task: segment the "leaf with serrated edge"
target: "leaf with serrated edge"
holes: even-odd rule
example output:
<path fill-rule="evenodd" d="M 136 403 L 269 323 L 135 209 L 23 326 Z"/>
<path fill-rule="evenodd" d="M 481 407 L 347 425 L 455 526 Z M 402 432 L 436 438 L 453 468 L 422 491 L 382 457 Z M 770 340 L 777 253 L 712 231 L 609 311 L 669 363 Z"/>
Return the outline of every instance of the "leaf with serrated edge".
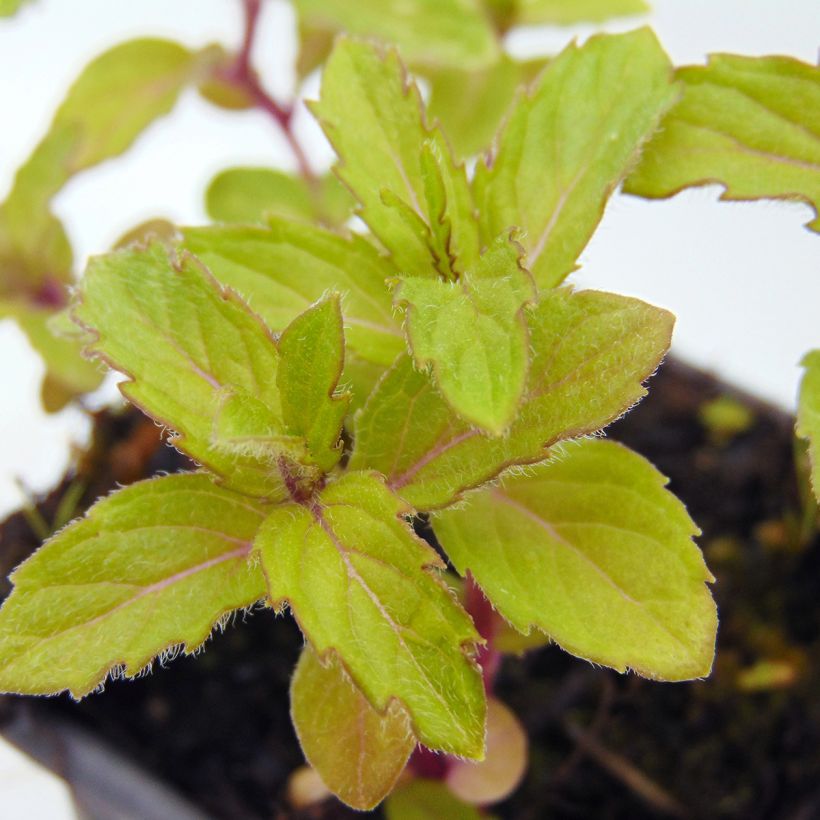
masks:
<path fill-rule="evenodd" d="M 332 295 L 298 316 L 288 326 L 279 339 L 280 362 L 277 377 L 277 384 L 281 393 L 282 416 L 288 433 L 305 439 L 311 460 L 327 473 L 339 460 L 342 452 L 340 433 L 350 400 L 350 394 L 334 394 L 344 365 L 344 339 L 343 322 L 338 295 Z"/>
<path fill-rule="evenodd" d="M 682 98 L 665 116 L 658 132 L 647 145 L 640 163 L 623 185 L 626 192 L 649 198 L 670 197 L 686 187 L 717 183 L 724 186 L 723 200 L 747 200 L 763 198 L 795 199 L 807 202 L 815 211 L 815 218 L 808 227 L 820 232 L 820 68 L 788 57 L 744 57 L 727 55 L 711 55 L 707 66 L 684 67 L 676 73 L 686 89 Z"/>
<path fill-rule="evenodd" d="M 119 386 L 124 396 L 177 434 L 172 443 L 219 475 L 228 487 L 275 500 L 288 495 L 280 471 L 274 469 L 281 442 L 273 437 L 265 447 L 264 434 L 274 429 L 286 434 L 277 382 L 279 355 L 275 340 L 265 326 L 232 291 L 222 289 L 190 254 L 173 262 L 163 245 L 154 244 L 144 251 L 126 250 L 91 259 L 72 316 L 97 336 L 86 352 L 100 357 L 130 378 Z M 246 431 L 257 440 L 254 448 L 228 447 L 219 433 L 228 398 L 234 436 L 241 435 L 234 422 L 245 417 L 263 420 Z M 254 414 L 242 414 L 235 404 L 245 395 L 254 398 Z"/>
<path fill-rule="evenodd" d="M 554 287 L 576 268 L 576 263 L 600 219 L 610 194 L 634 164 L 642 143 L 651 135 L 664 111 L 671 105 L 679 92 L 671 82 L 671 64 L 649 28 L 625 34 L 595 36 L 580 47 L 573 43 L 548 65 L 531 91 L 520 99 L 503 128 L 491 165 L 478 164 L 475 180 L 476 196 L 484 226 L 486 240 L 515 225 L 523 230 L 528 266 L 540 288 Z"/>
<path fill-rule="evenodd" d="M 0 690 L 28 694 L 49 694 L 68 690 L 77 699 L 91 692 L 110 674 L 134 677 L 157 656 L 196 651 L 226 614 L 249 606 L 266 596 L 265 579 L 259 567 L 248 561 L 253 538 L 265 515 L 265 508 L 250 499 L 220 487 L 204 474 L 183 474 L 152 479 L 129 486 L 94 504 L 85 518 L 71 524 L 47 542 L 13 573 L 14 590 L 0 611 Z"/>
<path fill-rule="evenodd" d="M 355 444 L 350 464 L 353 469 L 376 469 L 387 477 L 391 487 L 418 510 L 441 508 L 459 499 L 463 491 L 489 481 L 510 465 L 535 463 L 547 458 L 549 445 L 599 430 L 623 414 L 646 393 L 641 383 L 654 372 L 669 346 L 674 319 L 668 312 L 631 298 L 593 291 L 572 292 L 566 288 L 543 292 L 538 305 L 527 313 L 532 353 L 527 387 L 515 420 L 506 436 L 494 439 L 456 419 L 425 374 L 415 371 L 409 358 L 404 356 L 387 372 L 356 418 Z"/>
<path fill-rule="evenodd" d="M 296 0 L 296 8 L 302 25 L 314 30 L 346 31 L 352 34 L 374 37 L 385 43 L 397 44 L 405 58 L 415 65 L 435 66 L 448 65 L 472 68 L 493 62 L 499 55 L 499 46 L 478 0 L 359 0 L 354 4 L 340 0 Z"/>
<path fill-rule="evenodd" d="M 820 501 L 820 350 L 814 350 L 805 356 L 801 364 L 806 369 L 801 383 L 799 399 L 796 431 L 798 436 L 808 439 L 810 460 L 812 465 L 811 482 L 816 496 Z"/>
<path fill-rule="evenodd" d="M 400 282 L 394 293 L 395 303 L 406 306 L 406 331 L 415 361 L 420 366 L 432 365 L 435 381 L 444 397 L 462 418 L 495 434 L 501 434 L 512 420 L 524 389 L 529 355 L 527 329 L 523 306 L 534 298 L 534 286 L 528 273 L 519 266 L 520 245 L 502 236 L 484 254 L 473 269 L 462 274 L 457 281 L 449 282 L 438 279 L 407 278 Z"/>
<path fill-rule="evenodd" d="M 569 445 L 553 460 L 524 475 L 505 479 L 501 485 L 473 494 L 464 508 L 444 511 L 434 521 L 435 531 L 451 560 L 462 574 L 469 570 L 497 610 L 524 634 L 535 625 L 570 653 L 624 672 L 628 667 L 652 679 L 685 680 L 709 675 L 713 659 L 717 621 L 715 605 L 705 582 L 714 581 L 691 537 L 700 533 L 681 503 L 664 488 L 667 481 L 647 460 L 612 441 L 591 439 Z"/>
<path fill-rule="evenodd" d="M 452 278 L 477 257 L 479 245 L 471 193 L 463 167 L 455 165 L 441 132 L 428 129 L 418 88 L 408 78 L 395 49 L 380 52 L 370 44 L 344 38 L 338 41 L 323 73 L 320 100 L 311 108 L 340 157 L 335 171 L 361 203 L 360 215 L 389 253 L 401 275 Z"/>
<path fill-rule="evenodd" d="M 331 653 L 324 665 L 308 644 L 303 650 L 292 679 L 290 688 L 291 716 L 301 746 L 307 760 L 316 769 L 325 785 L 344 802 L 358 810 L 369 810 L 379 804 L 390 791 L 403 770 L 416 744 L 409 716 L 397 701 L 391 701 L 383 714 L 376 710 L 348 677 L 339 661 Z"/>
<path fill-rule="evenodd" d="M 354 681 L 375 708 L 382 711 L 396 698 L 411 715 L 415 736 L 428 747 L 476 759 L 483 757 L 485 702 L 480 673 L 467 651 L 479 638 L 469 618 L 436 573 L 443 565 L 436 553 L 415 535 L 400 517 L 407 509 L 375 473 L 351 472 L 328 486 L 310 507 L 292 504 L 275 507 L 260 531 L 255 544 L 268 580 L 270 597 L 274 604 L 287 602 L 305 634 L 321 657 L 335 651 Z"/>
<path fill-rule="evenodd" d="M 453 794 L 444 782 L 437 780 L 429 780 L 417 778 L 401 785 L 387 799 L 384 809 L 387 820 L 465 820 L 493 820 L 493 818 L 475 807 L 464 803 Z"/>

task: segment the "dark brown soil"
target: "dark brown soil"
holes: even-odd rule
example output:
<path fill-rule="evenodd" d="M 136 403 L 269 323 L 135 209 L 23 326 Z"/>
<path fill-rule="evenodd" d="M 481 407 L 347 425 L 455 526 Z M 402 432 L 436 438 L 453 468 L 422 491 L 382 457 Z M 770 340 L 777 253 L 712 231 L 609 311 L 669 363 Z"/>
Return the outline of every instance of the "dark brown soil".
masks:
<path fill-rule="evenodd" d="M 496 691 L 522 718 L 532 742 L 531 770 L 519 791 L 493 812 L 508 819 L 669 817 L 812 820 L 820 814 L 820 542 L 813 531 L 814 507 L 800 503 L 790 419 L 752 402 L 754 422 L 745 432 L 723 439 L 698 419 L 701 406 L 726 390 L 709 378 L 671 362 L 653 379 L 649 398 L 609 431 L 658 464 L 703 530 L 702 545 L 718 582 L 715 588 L 721 619 L 716 669 L 709 680 L 690 684 L 659 684 L 595 668 L 552 647 L 504 661 Z M 34 702 L 10 697 L 0 699 L 0 717 L 8 719 L 24 706 L 45 717 L 65 716 L 97 731 L 120 750 L 166 780 L 213 817 L 233 819 L 296 817 L 283 796 L 288 773 L 303 762 L 288 716 L 288 679 L 302 640 L 291 620 L 262 611 L 215 637 L 198 658 L 182 658 L 138 681 L 109 683 L 105 692 L 76 704 L 65 698 Z M 160 470 L 184 469 L 183 458 L 159 444 L 157 427 L 131 412 L 118 417 L 98 416 L 96 445 L 80 467 L 80 479 L 89 484 L 77 513 L 101 492 Z M 38 544 L 26 519 L 17 514 L 1 530 L 0 569 L 2 577 Z M 354 815 L 331 801 L 301 816 L 338 817 Z M 42 504 L 43 517 L 51 521 L 66 484 Z"/>

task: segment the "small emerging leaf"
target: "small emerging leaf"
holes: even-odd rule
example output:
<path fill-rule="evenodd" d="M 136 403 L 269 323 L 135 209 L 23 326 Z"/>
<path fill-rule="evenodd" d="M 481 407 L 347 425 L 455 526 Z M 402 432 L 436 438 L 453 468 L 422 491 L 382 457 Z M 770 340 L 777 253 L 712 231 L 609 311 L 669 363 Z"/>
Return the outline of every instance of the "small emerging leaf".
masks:
<path fill-rule="evenodd" d="M 800 391 L 797 421 L 797 436 L 808 439 L 809 445 L 809 454 L 812 467 L 811 480 L 816 497 L 820 500 L 820 350 L 814 350 L 804 357 L 802 364 L 805 369 Z"/>
<path fill-rule="evenodd" d="M 377 712 L 349 678 L 340 663 L 331 655 L 324 665 L 308 645 L 302 652 L 291 683 L 291 715 L 301 746 L 309 763 L 317 770 L 323 781 L 342 801 L 359 810 L 369 810 L 379 804 L 390 791 L 403 770 L 416 744 L 409 716 L 397 701 L 391 701 L 384 713 Z"/>
<path fill-rule="evenodd" d="M 398 787 L 390 796 L 385 804 L 385 815 L 388 820 L 464 820 L 492 820 L 492 818 L 482 813 L 476 808 L 459 800 L 442 781 L 417 779 Z"/>
<path fill-rule="evenodd" d="M 666 680 L 684 680 L 709 675 L 713 657 L 717 622 L 715 605 L 704 582 L 714 581 L 691 537 L 699 533 L 680 502 L 664 488 L 667 480 L 648 462 L 615 442 L 592 439 L 568 446 L 559 456 L 529 474 L 505 479 L 502 485 L 471 495 L 468 506 L 443 512 L 434 520 L 435 531 L 451 560 L 463 575 L 469 570 L 497 610 L 524 634 L 535 625 L 572 654 L 622 671 L 631 668 L 648 677 Z"/>
<path fill-rule="evenodd" d="M 109 673 L 134 677 L 157 656 L 172 655 L 180 648 L 187 654 L 198 649 L 221 619 L 234 610 L 249 606 L 265 596 L 265 579 L 259 567 L 248 561 L 252 540 L 265 515 L 263 506 L 218 486 L 205 474 L 167 476 L 134 484 L 96 503 L 85 517 L 59 532 L 13 573 L 14 590 L 0 612 L 0 690 L 28 694 L 50 694 L 66 690 L 79 699 L 100 685 Z"/>
<path fill-rule="evenodd" d="M 671 82 L 671 64 L 650 29 L 641 29 L 627 34 L 594 36 L 582 46 L 570 45 L 546 67 L 535 87 L 519 101 L 505 125 L 490 164 L 479 164 L 474 184 L 487 240 L 514 225 L 523 230 L 528 267 L 540 288 L 554 287 L 574 270 L 579 257 L 601 217 L 607 199 L 633 165 L 643 142 L 651 135 L 664 111 L 672 104 L 678 92 Z"/>
<path fill-rule="evenodd" d="M 808 227 L 820 232 L 820 68 L 788 57 L 743 57 L 727 55 L 711 55 L 707 66 L 684 67 L 676 73 L 686 89 L 683 98 L 664 118 L 660 129 L 646 147 L 640 164 L 625 182 L 624 191 L 649 198 L 668 197 L 687 187 L 715 183 L 724 185 L 723 200 L 744 200 L 764 198 L 798 199 L 806 202 L 815 210 L 815 219 Z"/>
<path fill-rule="evenodd" d="M 467 653 L 478 637 L 469 618 L 436 573 L 443 565 L 434 551 L 414 535 L 400 516 L 407 509 L 376 475 L 352 471 L 328 486 L 310 506 L 287 504 L 274 509 L 260 531 L 256 544 L 274 604 L 286 601 L 315 650 L 323 657 L 333 651 L 375 709 L 383 712 L 394 698 L 411 714 L 415 735 L 428 747 L 476 759 L 483 758 L 485 707 L 483 687 L 477 667 Z"/>

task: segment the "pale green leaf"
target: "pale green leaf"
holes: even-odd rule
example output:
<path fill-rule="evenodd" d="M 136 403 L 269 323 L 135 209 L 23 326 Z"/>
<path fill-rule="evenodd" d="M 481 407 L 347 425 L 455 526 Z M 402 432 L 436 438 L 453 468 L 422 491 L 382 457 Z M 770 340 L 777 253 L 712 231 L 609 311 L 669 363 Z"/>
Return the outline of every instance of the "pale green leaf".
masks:
<path fill-rule="evenodd" d="M 415 371 L 409 357 L 403 357 L 387 372 L 357 418 L 355 444 L 350 464 L 353 469 L 376 469 L 388 478 L 390 486 L 417 509 L 424 510 L 446 506 L 459 498 L 463 490 L 480 485 L 511 465 L 536 463 L 548 457 L 551 444 L 599 430 L 624 413 L 646 393 L 641 383 L 654 372 L 668 347 L 674 318 L 667 312 L 634 299 L 592 291 L 573 293 L 568 289 L 545 291 L 536 307 L 527 313 L 532 355 L 527 386 L 519 412 L 508 433 L 499 439 L 491 437 L 455 418 L 426 375 Z"/>
<path fill-rule="evenodd" d="M 394 293 L 396 303 L 407 306 L 405 328 L 417 366 L 431 365 L 435 381 L 444 397 L 465 420 L 497 434 L 502 433 L 512 421 L 525 386 L 529 352 L 524 305 L 534 299 L 534 287 L 528 273 L 519 266 L 520 246 L 505 237 L 500 237 L 480 259 L 474 269 L 461 275 L 457 282 L 438 279 L 410 278 L 401 281 Z"/>
<path fill-rule="evenodd" d="M 286 433 L 277 381 L 279 355 L 274 338 L 263 324 L 232 291 L 222 289 L 192 256 L 172 260 L 163 246 L 155 244 L 144 251 L 126 250 L 91 259 L 73 316 L 96 336 L 86 351 L 101 358 L 129 377 L 119 388 L 128 399 L 176 433 L 172 443 L 220 476 L 227 485 L 258 496 L 285 498 L 286 489 L 277 466 L 282 448 L 281 434 Z"/>
<path fill-rule="evenodd" d="M 644 14 L 649 11 L 649 5 L 643 0 L 571 0 L 513 0 L 516 9 L 515 16 L 515 24 L 538 24 L 549 23 L 561 25 L 571 25 L 584 22 L 601 22 L 612 18 L 633 15 Z"/>
<path fill-rule="evenodd" d="M 413 534 L 407 523 L 398 517 L 407 509 L 376 475 L 352 471 L 330 485 L 308 506 L 289 504 L 274 508 L 255 541 L 273 603 L 287 602 L 309 641 L 321 656 L 335 651 L 354 681 L 375 708 L 382 711 L 396 698 L 410 714 L 418 740 L 431 748 L 479 759 L 483 756 L 485 704 L 480 672 L 466 653 L 478 637 L 469 618 L 437 574 L 443 565 L 435 552 Z"/>
<path fill-rule="evenodd" d="M 17 13 L 21 7 L 28 0 L 0 0 L 0 18 L 9 17 Z"/>
<path fill-rule="evenodd" d="M 210 218 L 217 222 L 253 224 L 266 222 L 269 215 L 310 222 L 317 220 L 331 226 L 343 224 L 352 213 L 353 201 L 349 193 L 334 176 L 330 175 L 317 180 L 309 181 L 275 169 L 247 167 L 238 167 L 222 171 L 210 183 L 206 193 L 206 207 Z"/>
<path fill-rule="evenodd" d="M 249 606 L 266 596 L 263 572 L 248 559 L 253 538 L 264 517 L 264 507 L 218 486 L 205 474 L 189 474 L 158 478 L 129 486 L 96 503 L 85 517 L 62 530 L 13 573 L 14 590 L 0 611 L 0 690 L 29 694 L 49 694 L 66 690 L 81 698 L 102 684 L 107 675 L 134 677 L 156 657 L 172 657 L 180 649 L 187 654 L 196 651 L 230 612 Z"/>
<path fill-rule="evenodd" d="M 479 241 L 471 193 L 463 166 L 456 167 L 441 132 L 428 130 L 418 89 L 408 78 L 395 50 L 380 53 L 370 44 L 345 38 L 337 42 L 323 74 L 320 100 L 311 107 L 340 158 L 336 171 L 361 204 L 361 216 L 390 254 L 397 269 L 402 275 L 454 278 L 478 257 Z"/>
<path fill-rule="evenodd" d="M 808 203 L 816 213 L 809 227 L 820 232 L 820 68 L 786 57 L 742 57 L 730 55 L 711 55 L 707 66 L 685 67 L 676 73 L 686 89 L 682 99 L 663 119 L 661 128 L 647 145 L 640 163 L 624 184 L 624 191 L 649 198 L 668 197 L 687 187 L 715 183 L 724 185 L 723 200 L 745 200 L 763 198 L 797 199 Z"/>
<path fill-rule="evenodd" d="M 429 76 L 430 92 L 428 107 L 429 117 L 439 120 L 457 157 L 470 157 L 489 149 L 502 120 L 512 106 L 516 92 L 520 86 L 533 80 L 546 63 L 543 59 L 524 61 L 517 61 L 504 54 L 497 62 L 486 68 L 470 72 L 459 68 L 438 69 Z"/>
<path fill-rule="evenodd" d="M 641 145 L 653 133 L 663 112 L 672 104 L 678 92 L 671 80 L 671 65 L 650 29 L 641 29 L 627 34 L 595 36 L 580 47 L 573 43 L 549 64 L 532 90 L 520 99 L 505 125 L 489 168 L 483 163 L 478 165 L 475 182 L 476 196 L 485 230 L 485 241 L 514 225 L 522 229 L 528 267 L 540 288 L 555 286 L 571 273 L 601 217 L 608 198 L 636 161 Z"/>
<path fill-rule="evenodd" d="M 333 295 L 301 314 L 289 324 L 279 339 L 280 362 L 277 377 L 277 385 L 281 393 L 282 415 L 287 433 L 304 439 L 311 459 L 324 472 L 328 471 L 340 460 L 342 449 L 340 435 L 350 398 L 349 394 L 335 394 L 344 364 L 344 330 L 338 295 Z"/>
<path fill-rule="evenodd" d="M 802 362 L 805 372 L 801 384 L 797 420 L 797 436 L 808 439 L 810 460 L 812 465 L 811 482 L 818 500 L 820 500 L 820 350 L 815 350 L 806 355 Z"/>
<path fill-rule="evenodd" d="M 324 665 L 309 646 L 305 646 L 295 670 L 290 689 L 291 717 L 306 760 L 316 769 L 325 785 L 347 804 L 359 810 L 369 810 L 379 804 L 390 791 L 403 770 L 416 744 L 408 714 L 397 701 L 391 701 L 383 714 L 376 710 L 350 679 L 337 659 L 331 654 Z"/>
<path fill-rule="evenodd" d="M 343 32 L 377 38 L 385 44 L 397 44 L 405 59 L 414 65 L 436 66 L 447 65 L 471 68 L 485 65 L 493 61 L 499 54 L 499 45 L 478 0 L 359 0 L 353 5 L 343 0 L 294 0 L 301 24 L 312 30 Z"/>
<path fill-rule="evenodd" d="M 650 678 L 680 681 L 708 675 L 712 665 L 717 622 L 715 606 L 705 582 L 714 581 L 691 537 L 699 533 L 680 502 L 664 488 L 667 480 L 646 460 L 615 442 L 591 439 L 567 446 L 555 459 L 525 475 L 505 479 L 501 485 L 472 494 L 466 507 L 442 512 L 434 521 L 435 531 L 451 560 L 463 574 L 469 570 L 497 610 L 524 634 L 535 625 L 570 653 L 622 671 L 630 668 Z"/>
<path fill-rule="evenodd" d="M 400 786 L 390 795 L 385 804 L 385 815 L 388 820 L 443 820 L 493 820 L 475 807 L 464 803 L 451 792 L 443 781 L 415 779 Z"/>

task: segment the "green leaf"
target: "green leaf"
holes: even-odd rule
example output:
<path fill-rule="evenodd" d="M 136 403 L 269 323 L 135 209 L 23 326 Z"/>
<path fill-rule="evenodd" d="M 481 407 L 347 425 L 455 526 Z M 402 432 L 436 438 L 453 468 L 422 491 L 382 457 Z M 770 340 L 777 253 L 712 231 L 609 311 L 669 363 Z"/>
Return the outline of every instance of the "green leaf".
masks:
<path fill-rule="evenodd" d="M 643 0 L 573 0 L 569 3 L 565 0 L 514 0 L 516 9 L 515 20 L 516 24 L 538 24 L 549 23 L 561 25 L 570 25 L 585 22 L 600 22 L 617 17 L 642 14 L 649 12 L 649 5 Z"/>
<path fill-rule="evenodd" d="M 811 482 L 816 496 L 820 501 L 820 350 L 814 350 L 806 355 L 802 362 L 805 371 L 800 390 L 797 420 L 797 435 L 809 440 L 809 454 L 812 467 Z"/>
<path fill-rule="evenodd" d="M 330 226 L 343 224 L 352 213 L 353 202 L 349 193 L 333 175 L 311 182 L 284 172 L 268 168 L 237 167 L 220 172 L 210 183 L 206 193 L 206 207 L 209 215 L 214 221 L 229 223 L 264 223 L 269 215 L 310 222 L 318 220 Z"/>
<path fill-rule="evenodd" d="M 455 278 L 478 259 L 479 243 L 472 197 L 463 167 L 456 167 L 441 132 L 428 130 L 418 89 L 407 77 L 395 49 L 381 53 L 368 43 L 343 38 L 337 42 L 323 74 L 320 100 L 311 107 L 341 159 L 335 170 L 362 205 L 361 216 L 390 254 L 397 269 L 402 275 Z"/>
<path fill-rule="evenodd" d="M 310 646 L 306 646 L 296 667 L 290 689 L 292 720 L 306 759 L 318 772 L 325 785 L 347 804 L 358 810 L 369 810 L 379 804 L 390 791 L 403 770 L 416 744 L 408 714 L 397 701 L 391 701 L 383 714 L 374 709 L 346 674 L 342 666 L 332 654 L 324 665 Z"/>
<path fill-rule="evenodd" d="M 676 73 L 686 89 L 682 99 L 664 118 L 661 128 L 646 147 L 642 160 L 625 184 L 624 191 L 649 198 L 668 197 L 687 187 L 715 183 L 724 185 L 723 200 L 745 200 L 763 198 L 797 199 L 806 202 L 815 210 L 815 218 L 808 226 L 820 232 L 820 68 L 786 57 L 743 57 L 728 55 L 710 55 L 708 65 L 682 68 Z"/>
<path fill-rule="evenodd" d="M 160 660 L 196 651 L 231 612 L 249 606 L 266 596 L 263 572 L 248 559 L 254 535 L 264 518 L 264 507 L 218 486 L 204 474 L 189 474 L 157 478 L 129 486 L 96 503 L 85 518 L 59 532 L 13 573 L 14 590 L 0 611 L 0 690 L 28 694 L 50 694 L 67 690 L 78 699 L 98 687 L 108 675 L 134 677 L 158 656 Z"/>
<path fill-rule="evenodd" d="M 339 31 L 376 38 L 387 44 L 396 44 L 405 58 L 414 65 L 436 66 L 447 65 L 471 68 L 485 65 L 493 61 L 499 54 L 499 45 L 478 0 L 357 0 L 354 6 L 344 0 L 296 0 L 295 5 L 302 25 L 312 30 Z"/>
<path fill-rule="evenodd" d="M 503 55 L 498 61 L 489 67 L 471 72 L 457 67 L 438 70 L 429 75 L 430 93 L 428 108 L 429 117 L 440 122 L 456 155 L 463 158 L 473 156 L 489 148 L 502 120 L 512 106 L 516 92 L 520 86 L 533 80 L 546 63 L 544 59 L 521 61 Z"/>
<path fill-rule="evenodd" d="M 385 804 L 385 815 L 388 820 L 440 820 L 445 817 L 449 820 L 493 820 L 473 806 L 464 803 L 455 796 L 442 781 L 415 779 L 401 786 L 390 795 Z"/>
<path fill-rule="evenodd" d="M 452 504 L 465 490 L 486 482 L 511 465 L 536 463 L 549 457 L 549 447 L 559 441 L 591 433 L 607 426 L 646 394 L 641 383 L 655 371 L 670 342 L 673 317 L 665 311 L 630 298 L 591 291 L 572 293 L 568 288 L 544 292 L 537 306 L 527 313 L 532 354 L 527 387 L 517 417 L 505 437 L 493 438 L 455 418 L 426 375 L 415 371 L 409 358 L 404 356 L 385 375 L 357 418 L 355 444 L 350 464 L 352 469 L 375 469 L 387 477 L 391 487 L 418 510 L 428 510 Z"/>
<path fill-rule="evenodd" d="M 282 454 L 293 460 L 304 441 L 287 434 L 277 380 L 280 357 L 275 340 L 265 326 L 232 291 L 222 289 L 191 255 L 172 261 L 165 248 L 155 243 L 144 251 L 126 250 L 91 259 L 73 316 L 96 336 L 87 349 L 129 377 L 119 388 L 127 398 L 152 417 L 177 431 L 172 443 L 221 477 L 228 487 L 276 500 L 288 495 L 279 465 Z"/>
<path fill-rule="evenodd" d="M 218 227 L 185 229 L 183 246 L 197 255 L 220 282 L 233 288 L 243 295 L 274 331 L 282 330 L 291 320 L 329 290 L 342 292 L 346 331 L 346 369 L 344 377 L 358 388 L 357 399 L 363 400 L 374 380 L 405 348 L 401 330 L 394 316 L 390 296 L 384 282 L 396 272 L 363 237 L 344 237 L 312 226 L 272 219 L 268 228 L 240 227 Z"/>
<path fill-rule="evenodd" d="M 475 181 L 476 197 L 484 224 L 486 241 L 512 226 L 518 226 L 524 233 L 528 267 L 540 288 L 554 287 L 576 268 L 576 263 L 600 219 L 609 196 L 633 165 L 643 142 L 653 133 L 663 112 L 672 104 L 678 91 L 671 83 L 671 65 L 653 33 L 646 28 L 622 35 L 598 35 L 580 47 L 573 43 L 549 64 L 530 93 L 522 98 L 511 114 L 501 134 L 497 151 L 488 164 L 478 164 Z"/>
<path fill-rule="evenodd" d="M 409 278 L 401 281 L 394 293 L 396 304 L 406 305 L 406 331 L 416 364 L 420 366 L 432 365 L 435 381 L 444 397 L 465 420 L 497 434 L 502 433 L 512 421 L 525 385 L 529 355 L 524 305 L 534 298 L 534 286 L 528 273 L 519 266 L 520 246 L 505 237 L 500 237 L 481 258 L 475 268 L 454 281 L 435 279 Z"/>
<path fill-rule="evenodd" d="M 279 339 L 280 363 L 277 375 L 277 385 L 281 393 L 282 414 L 288 434 L 305 439 L 311 459 L 324 472 L 329 471 L 340 459 L 342 450 L 340 433 L 350 400 L 350 394 L 334 395 L 344 365 L 344 329 L 338 294 L 334 294 L 306 311 L 291 322 Z"/>
<path fill-rule="evenodd" d="M 17 13 L 21 6 L 28 0 L 0 0 L 0 18 L 9 17 Z"/>
<path fill-rule="evenodd" d="M 442 512 L 434 521 L 435 530 L 451 560 L 462 573 L 471 572 L 497 610 L 524 634 L 535 625 L 573 655 L 623 671 L 630 668 L 648 677 L 666 680 L 684 680 L 708 675 L 712 665 L 717 621 L 715 604 L 704 582 L 714 581 L 691 537 L 700 533 L 681 503 L 665 489 L 666 479 L 646 460 L 615 442 L 591 439 L 566 447 L 558 457 L 528 474 L 505 479 L 502 485 L 472 494 L 466 507 Z"/>
<path fill-rule="evenodd" d="M 395 698 L 412 716 L 414 732 L 420 741 L 431 748 L 473 758 L 483 757 L 485 702 L 481 677 L 474 662 L 466 653 L 478 637 L 469 618 L 436 573 L 444 565 L 433 550 L 416 536 L 399 516 L 408 510 L 377 475 L 352 471 L 330 485 L 308 506 L 288 504 L 274 508 L 255 541 L 274 604 L 287 602 L 308 639 L 319 654 L 336 653 L 357 686 L 376 709 L 383 712 Z"/>

